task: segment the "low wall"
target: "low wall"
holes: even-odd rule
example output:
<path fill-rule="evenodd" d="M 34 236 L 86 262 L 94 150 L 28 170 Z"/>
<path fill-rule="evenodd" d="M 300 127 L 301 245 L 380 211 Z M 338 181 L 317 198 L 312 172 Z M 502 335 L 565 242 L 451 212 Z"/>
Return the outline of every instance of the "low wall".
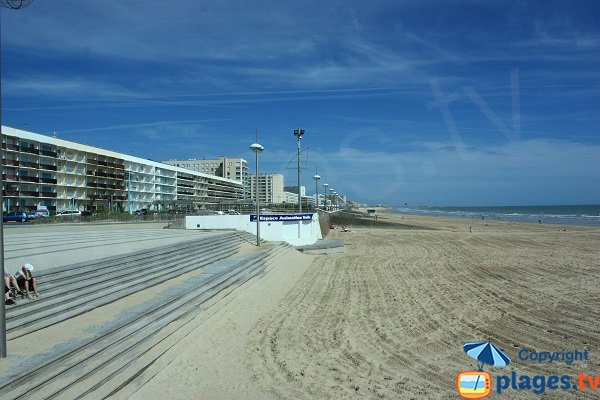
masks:
<path fill-rule="evenodd" d="M 320 227 L 322 238 L 325 238 L 328 234 L 330 230 L 330 218 L 329 213 L 323 212 L 324 211 L 319 211 L 319 219 Z"/>
<path fill-rule="evenodd" d="M 310 220 L 294 221 L 275 221 L 281 217 L 292 217 L 300 215 L 310 215 L 312 214 L 270 214 L 268 215 L 261 215 L 260 230 L 260 235 L 262 239 L 270 241 L 284 241 L 295 246 L 302 246 L 312 244 L 323 237 L 321 233 L 321 229 L 319 224 L 320 220 L 318 214 L 313 214 Z M 230 229 L 247 232 L 256 235 L 256 222 L 251 220 L 251 215 L 210 215 L 208 216 L 186 216 L 185 221 L 185 225 L 186 229 Z M 274 220 L 268 221 L 262 220 L 263 218 L 267 219 L 271 218 Z"/>

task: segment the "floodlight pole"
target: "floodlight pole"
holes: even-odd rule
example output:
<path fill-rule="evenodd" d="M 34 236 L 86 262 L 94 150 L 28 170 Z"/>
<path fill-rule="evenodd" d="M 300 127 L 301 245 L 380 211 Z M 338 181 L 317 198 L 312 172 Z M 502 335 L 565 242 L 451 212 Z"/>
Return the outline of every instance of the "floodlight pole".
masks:
<path fill-rule="evenodd" d="M 0 210 L 3 217 L 4 209 L 4 182 L 3 175 L 4 171 L 3 164 L 3 156 L 4 150 L 2 147 L 3 134 L 2 129 L 2 113 L 1 84 L 0 87 Z M 6 325 L 6 309 L 4 299 L 0 307 L 0 358 L 6 358 L 7 354 Z M 30 4 L 32 0 L 0 0 L 0 8 L 18 9 L 23 8 Z M 2 275 L 4 278 L 4 246 L 3 223 L 3 218 L 0 218 L 0 268 L 2 271 Z M 1 35 L 0 33 L 0 55 L 1 55 Z M 0 66 L 1 64 L 1 56 L 0 57 Z M 0 25 L 0 31 L 1 33 L 1 23 Z M 0 71 L 0 78 L 1 76 L 1 69 Z"/>
<path fill-rule="evenodd" d="M 302 206 L 300 186 L 300 161 L 301 143 L 301 139 L 305 132 L 303 129 L 299 128 L 294 130 L 294 136 L 297 136 L 297 181 L 298 203 L 298 207 L 299 213 L 302 213 Z"/>

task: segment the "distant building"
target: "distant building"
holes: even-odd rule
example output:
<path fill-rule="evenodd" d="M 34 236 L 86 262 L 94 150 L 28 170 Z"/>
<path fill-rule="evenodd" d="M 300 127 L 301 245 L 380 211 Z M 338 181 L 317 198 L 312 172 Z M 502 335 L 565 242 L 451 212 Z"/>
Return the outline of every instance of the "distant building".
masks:
<path fill-rule="evenodd" d="M 258 179 L 258 197 L 260 202 L 264 204 L 282 204 L 285 200 L 284 189 L 284 176 L 281 174 L 259 174 Z M 256 176 L 251 174 L 251 200 L 256 198 L 255 188 Z"/>
<path fill-rule="evenodd" d="M 286 186 L 284 187 L 284 191 L 296 194 L 298 194 L 298 186 L 296 185 L 294 186 Z M 302 196 L 306 196 L 306 190 L 305 186 L 300 186 L 300 195 Z"/>
<path fill-rule="evenodd" d="M 232 158 L 221 156 L 216 159 L 199 159 L 177 160 L 171 160 L 163 161 L 163 163 L 174 166 L 221 177 L 236 180 L 241 182 L 243 186 L 243 197 L 248 200 L 251 196 L 250 181 L 250 177 L 248 173 L 248 169 L 247 160 L 240 158 Z"/>

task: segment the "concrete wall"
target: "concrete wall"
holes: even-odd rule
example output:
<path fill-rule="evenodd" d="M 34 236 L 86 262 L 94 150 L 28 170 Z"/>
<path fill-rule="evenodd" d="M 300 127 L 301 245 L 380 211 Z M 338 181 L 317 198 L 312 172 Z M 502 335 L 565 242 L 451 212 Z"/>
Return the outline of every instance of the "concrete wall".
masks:
<path fill-rule="evenodd" d="M 270 241 L 284 241 L 295 246 L 301 246 L 313 244 L 322 237 L 318 214 L 313 214 L 313 219 L 308 221 L 272 221 L 268 222 L 264 221 L 260 221 L 260 234 L 262 239 Z M 256 222 L 250 222 L 250 215 L 211 215 L 207 216 L 187 216 L 185 220 L 185 225 L 186 229 L 229 229 L 248 232 L 252 234 L 256 235 Z"/>

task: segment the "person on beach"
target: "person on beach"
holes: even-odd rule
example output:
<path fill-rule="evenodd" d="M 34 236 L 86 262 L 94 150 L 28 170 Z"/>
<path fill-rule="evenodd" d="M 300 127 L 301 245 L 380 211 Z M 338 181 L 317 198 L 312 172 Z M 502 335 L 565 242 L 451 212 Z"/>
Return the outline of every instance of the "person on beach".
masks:
<path fill-rule="evenodd" d="M 15 274 L 18 286 L 21 290 L 25 289 L 25 294 L 27 299 L 31 299 L 30 292 L 30 288 L 33 289 L 33 295 L 38 298 L 37 285 L 37 279 L 33 277 L 32 273 L 33 271 L 33 266 L 27 263 L 23 265 L 20 271 Z"/>

